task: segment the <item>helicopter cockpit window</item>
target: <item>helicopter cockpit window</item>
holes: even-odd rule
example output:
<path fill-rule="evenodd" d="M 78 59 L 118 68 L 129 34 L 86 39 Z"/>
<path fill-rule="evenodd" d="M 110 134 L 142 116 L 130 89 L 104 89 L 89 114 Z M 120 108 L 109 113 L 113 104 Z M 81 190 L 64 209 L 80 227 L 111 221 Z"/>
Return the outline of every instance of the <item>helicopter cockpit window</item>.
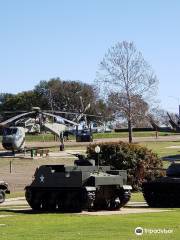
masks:
<path fill-rule="evenodd" d="M 15 134 L 17 135 L 15 136 L 21 136 L 21 132 L 18 128 Z"/>
<path fill-rule="evenodd" d="M 17 128 L 5 128 L 3 132 L 3 135 L 13 135 L 17 133 Z"/>

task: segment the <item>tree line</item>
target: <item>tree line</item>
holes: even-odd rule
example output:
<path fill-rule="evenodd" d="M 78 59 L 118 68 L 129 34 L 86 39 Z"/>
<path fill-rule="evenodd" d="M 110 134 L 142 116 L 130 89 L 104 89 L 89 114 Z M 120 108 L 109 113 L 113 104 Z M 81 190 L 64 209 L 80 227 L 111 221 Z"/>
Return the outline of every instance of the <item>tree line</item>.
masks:
<path fill-rule="evenodd" d="M 128 42 L 124 41 L 118 43 L 110 48 L 109 49 L 100 63 L 95 85 L 79 82 L 81 81 L 65 81 L 59 78 L 55 78 L 48 80 L 42 81 L 32 90 L 16 94 L 4 93 L 0 94 L 0 111 L 10 111 L 14 110 L 18 111 L 23 110 L 29 111 L 34 106 L 38 106 L 42 109 L 56 110 L 68 112 L 81 112 L 90 102 L 91 106 L 86 113 L 93 115 L 101 115 L 104 119 L 116 120 L 120 127 L 127 126 L 129 130 L 129 142 L 132 142 L 132 127 L 144 127 L 149 126 L 146 116 L 150 111 L 157 88 L 158 81 L 156 76 L 151 67 L 143 57 L 142 53 L 138 51 L 133 42 Z M 99 120 L 95 116 L 91 116 L 90 120 Z"/>
<path fill-rule="evenodd" d="M 121 102 L 117 94 L 111 93 L 106 101 L 100 97 L 97 89 L 92 85 L 80 82 L 81 81 L 64 81 L 59 78 L 55 78 L 47 81 L 42 81 L 32 90 L 21 92 L 16 94 L 6 93 L 0 93 L 0 112 L 3 113 L 13 112 L 27 111 L 31 111 L 32 107 L 37 106 L 44 110 L 52 110 L 67 112 L 79 113 L 83 112 L 84 108 L 90 103 L 91 106 L 85 113 L 89 114 L 88 120 L 100 122 L 112 120 L 116 119 L 117 123 L 117 127 L 126 127 L 126 121 L 121 110 L 115 103 L 115 99 L 120 103 L 125 106 L 125 103 Z M 148 111 L 148 104 L 137 97 L 136 101 L 136 106 L 134 106 L 134 120 L 133 124 L 140 127 L 146 125 L 143 118 L 144 113 Z M 68 115 L 68 118 L 73 118 L 75 115 Z M 82 98 L 83 106 L 82 105 L 80 98 Z M 121 121 L 117 120 L 121 118 Z M 135 112 L 138 111 L 138 114 Z"/>
<path fill-rule="evenodd" d="M 3 93 L 0 94 L 0 112 L 3 113 L 3 112 L 7 113 L 13 111 L 17 112 L 24 111 L 31 111 L 32 107 L 37 106 L 44 110 L 53 110 L 65 112 L 79 113 L 83 112 L 85 108 L 89 103 L 91 107 L 84 113 L 91 115 L 88 118 L 89 121 L 95 120 L 98 121 L 102 121 L 102 119 L 112 119 L 111 111 L 107 103 L 105 103 L 102 99 L 98 97 L 98 93 L 94 86 L 89 84 L 78 81 L 65 81 L 59 78 L 54 78 L 47 81 L 42 81 L 31 90 L 18 93 L 19 94 Z M 75 116 L 70 114 L 69 118 L 73 118 Z M 101 116 L 103 118 L 95 117 L 97 116 Z"/>

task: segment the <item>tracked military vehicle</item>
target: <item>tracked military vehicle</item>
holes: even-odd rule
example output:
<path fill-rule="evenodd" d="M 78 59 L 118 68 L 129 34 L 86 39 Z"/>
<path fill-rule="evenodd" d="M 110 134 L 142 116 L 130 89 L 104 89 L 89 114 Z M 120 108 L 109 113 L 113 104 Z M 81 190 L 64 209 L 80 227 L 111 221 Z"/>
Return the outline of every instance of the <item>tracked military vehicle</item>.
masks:
<path fill-rule="evenodd" d="M 126 171 L 120 170 L 111 170 L 110 166 L 96 166 L 94 160 L 91 160 L 79 155 L 79 158 L 74 162 L 74 166 L 54 165 L 45 165 L 41 166 L 36 170 L 33 181 L 30 185 L 25 187 L 25 193 L 26 199 L 32 209 L 44 211 L 58 211 L 67 212 L 65 211 L 78 212 L 85 210 L 92 211 L 105 209 L 108 210 L 116 210 L 124 206 L 129 201 L 131 186 L 127 185 L 127 175 Z"/>
<path fill-rule="evenodd" d="M 145 199 L 147 203 L 150 207 L 180 207 L 180 163 L 172 163 L 169 167 L 166 172 L 166 176 L 155 179 L 155 180 L 143 183 L 142 188 L 143 194 Z"/>
<path fill-rule="evenodd" d="M 89 130 L 91 129 L 85 129 L 78 131 L 76 134 L 76 142 L 93 142 L 93 135 L 91 131 Z"/>
<path fill-rule="evenodd" d="M 2 181 L 0 181 L 0 204 L 4 202 L 6 197 L 7 196 L 5 195 L 10 193 L 9 187 L 8 189 L 8 184 L 6 182 Z"/>

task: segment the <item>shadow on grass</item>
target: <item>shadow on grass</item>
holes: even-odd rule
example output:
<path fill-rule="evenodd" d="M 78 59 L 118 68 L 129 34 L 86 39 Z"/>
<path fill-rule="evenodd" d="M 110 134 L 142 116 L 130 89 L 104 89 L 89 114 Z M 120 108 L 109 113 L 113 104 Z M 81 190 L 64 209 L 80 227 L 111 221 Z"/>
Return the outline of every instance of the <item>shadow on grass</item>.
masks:
<path fill-rule="evenodd" d="M 0 151 L 0 157 L 14 157 L 15 155 L 11 152 L 2 151 L 1 153 Z"/>
<path fill-rule="evenodd" d="M 57 210 L 53 211 L 48 210 L 46 211 L 37 210 L 29 209 L 17 209 L 13 208 L 15 209 L 2 209 L 1 208 L 0 213 L 2 212 L 9 213 L 26 214 L 32 215 L 41 214 L 71 214 L 80 213 L 80 211 L 61 211 Z"/>
<path fill-rule="evenodd" d="M 0 213 L 5 213 L 26 214 L 32 215 L 41 214 L 75 214 L 83 212 L 81 211 L 71 211 L 73 210 L 66 211 L 58 210 L 58 209 L 53 211 L 47 210 L 46 211 L 40 210 L 34 210 L 30 208 L 23 208 L 25 209 L 17 208 L 12 208 L 8 209 L 0 209 Z M 123 208 L 130 209 L 148 209 L 150 208 L 149 206 L 139 205 L 135 206 L 131 205 L 133 206 L 126 206 Z M 95 211 L 97 210 L 90 211 L 84 210 L 82 211 L 89 212 L 108 212 L 110 213 L 111 211 L 105 210 L 99 210 Z M 112 212 L 117 212 L 122 210 L 114 210 L 116 211 L 112 211 Z M 156 209 L 158 208 L 153 208 Z"/>
<path fill-rule="evenodd" d="M 171 155 L 162 157 L 162 160 L 165 161 L 171 161 L 169 162 L 173 161 L 171 162 L 176 161 L 180 161 L 180 154 L 174 154 L 176 155 Z M 179 150 L 178 152 L 180 152 Z"/>

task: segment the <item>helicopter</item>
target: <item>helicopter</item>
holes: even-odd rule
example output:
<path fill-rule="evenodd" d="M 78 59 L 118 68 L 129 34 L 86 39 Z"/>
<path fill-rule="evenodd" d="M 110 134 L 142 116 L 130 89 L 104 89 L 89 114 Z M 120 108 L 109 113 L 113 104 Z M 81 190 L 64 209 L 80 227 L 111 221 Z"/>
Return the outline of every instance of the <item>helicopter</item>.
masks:
<path fill-rule="evenodd" d="M 33 106 L 32 111 L 19 114 L 14 117 L 12 117 L 0 123 L 0 127 L 4 128 L 3 129 L 2 142 L 3 147 L 7 150 L 16 151 L 20 151 L 24 149 L 25 145 L 25 133 L 28 132 L 40 133 L 43 130 L 47 130 L 49 131 L 58 137 L 59 137 L 62 146 L 64 144 L 64 140 L 63 135 L 64 132 L 69 130 L 69 125 L 72 125 L 78 127 L 79 124 L 75 122 L 59 116 L 55 114 L 63 113 L 59 111 L 55 111 L 52 113 L 48 113 L 50 112 L 43 111 L 38 107 L 34 107 Z M 54 119 L 58 119 L 56 118 L 61 118 L 61 123 L 55 122 Z M 50 116 L 54 120 L 50 121 L 48 120 Z M 27 116 L 30 116 L 29 120 L 28 120 Z"/>
<path fill-rule="evenodd" d="M 92 128 L 88 126 L 87 118 L 87 114 L 84 113 L 91 107 L 90 102 L 85 108 L 83 101 L 82 96 L 80 96 L 81 109 L 81 113 L 73 119 L 73 121 L 77 121 L 79 123 L 82 118 L 84 118 L 84 120 L 81 125 L 80 124 L 81 129 L 76 126 L 74 130 L 74 126 L 71 130 L 74 135 L 75 132 L 76 138 L 76 142 L 92 142 L 93 140 L 93 135 L 91 129 Z M 90 116 L 89 113 L 88 115 Z M 93 116 L 92 114 L 91 116 Z"/>
<path fill-rule="evenodd" d="M 83 103 L 82 97 L 80 97 L 81 104 L 81 108 L 80 113 L 69 112 L 49 110 L 42 110 L 38 107 L 32 107 L 32 111 L 26 112 L 21 113 L 4 121 L 0 123 L 0 125 L 3 129 L 2 143 L 3 147 L 7 150 L 11 150 L 12 152 L 24 150 L 25 146 L 25 133 L 31 133 L 36 134 L 40 133 L 44 130 L 50 132 L 59 138 L 61 144 L 59 149 L 64 149 L 64 138 L 70 134 L 76 136 L 76 141 L 79 142 L 85 142 L 83 141 L 89 142 L 93 141 L 93 137 L 91 129 L 88 126 L 87 119 L 87 115 L 95 117 L 102 117 L 101 116 L 86 114 L 85 112 L 91 107 L 90 103 L 85 107 Z M 76 115 L 72 120 L 59 116 L 59 114 L 63 114 Z M 81 121 L 84 117 L 84 125 L 80 124 L 80 119 Z M 52 118 L 51 122 L 48 118 Z M 81 129 L 77 128 L 81 125 Z"/>

